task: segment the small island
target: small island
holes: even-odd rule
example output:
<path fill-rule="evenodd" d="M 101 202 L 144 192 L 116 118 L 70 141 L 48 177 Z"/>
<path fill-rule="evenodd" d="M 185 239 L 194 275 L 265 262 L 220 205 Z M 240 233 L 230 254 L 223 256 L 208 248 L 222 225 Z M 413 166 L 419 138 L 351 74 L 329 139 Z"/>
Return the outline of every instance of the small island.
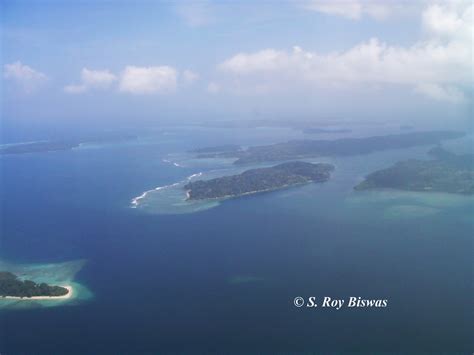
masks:
<path fill-rule="evenodd" d="M 36 283 L 30 280 L 20 280 L 17 276 L 10 272 L 4 271 L 0 271 L 0 298 L 35 299 L 48 299 L 67 298 L 71 295 L 72 291 L 71 287 L 67 286 L 66 287 L 58 286 L 51 286 L 45 283 Z"/>
<path fill-rule="evenodd" d="M 391 167 L 374 172 L 368 175 L 363 182 L 354 187 L 355 190 L 364 190 L 378 188 L 390 188 L 411 191 L 430 191 L 463 194 L 474 194 L 474 155 L 470 154 L 457 155 L 445 150 L 439 146 L 429 151 L 429 154 L 436 159 L 426 161 L 413 159 L 399 162 Z"/>
<path fill-rule="evenodd" d="M 333 165 L 322 163 L 315 164 L 304 162 L 297 161 L 284 163 L 271 167 L 254 169 L 248 170 L 238 175 L 226 176 L 209 180 L 201 180 L 188 183 L 184 187 L 187 191 L 188 200 L 216 199 L 234 197 L 279 189 L 291 186 L 312 182 L 322 182 L 326 181 L 330 178 L 330 174 L 334 169 Z"/>

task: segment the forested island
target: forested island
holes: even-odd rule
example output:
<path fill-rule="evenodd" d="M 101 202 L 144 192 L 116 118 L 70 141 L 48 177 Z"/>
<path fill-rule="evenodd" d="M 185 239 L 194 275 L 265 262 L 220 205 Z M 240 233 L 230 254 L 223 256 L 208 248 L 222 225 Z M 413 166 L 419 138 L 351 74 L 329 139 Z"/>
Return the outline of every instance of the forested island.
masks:
<path fill-rule="evenodd" d="M 248 170 L 238 175 L 226 176 L 209 180 L 202 180 L 191 182 L 184 186 L 187 191 L 188 200 L 214 199 L 221 198 L 235 197 L 266 191 L 269 191 L 300 184 L 312 182 L 322 182 L 326 181 L 330 178 L 330 174 L 334 169 L 333 165 L 322 163 L 315 164 L 304 162 L 297 161 L 284 163 L 271 167 L 254 169 Z"/>
<path fill-rule="evenodd" d="M 20 298 L 43 297 L 59 297 L 67 295 L 70 292 L 67 288 L 59 286 L 51 286 L 45 283 L 36 283 L 30 280 L 20 280 L 17 276 L 10 272 L 4 271 L 0 271 L 0 297 L 15 297 Z"/>
<path fill-rule="evenodd" d="M 374 172 L 368 175 L 363 182 L 356 186 L 354 190 L 364 190 L 376 188 L 391 188 L 412 191 L 431 191 L 464 194 L 474 194 L 474 155 L 470 154 L 457 155 L 447 151 L 438 146 L 428 153 L 436 159 L 427 161 L 414 159 L 398 162 L 394 166 Z"/>
<path fill-rule="evenodd" d="M 464 133 L 452 131 L 432 131 L 428 132 L 417 132 L 391 135 L 367 137 L 363 138 L 344 138 L 333 140 L 295 140 L 287 142 L 263 146 L 248 147 L 249 149 L 233 152 L 214 153 L 212 157 L 231 158 L 236 158 L 234 164 L 239 165 L 273 161 L 280 161 L 307 158 L 321 156 L 344 156 L 364 154 L 385 150 L 406 148 L 423 145 L 438 144 L 443 140 L 459 138 L 465 135 Z"/>

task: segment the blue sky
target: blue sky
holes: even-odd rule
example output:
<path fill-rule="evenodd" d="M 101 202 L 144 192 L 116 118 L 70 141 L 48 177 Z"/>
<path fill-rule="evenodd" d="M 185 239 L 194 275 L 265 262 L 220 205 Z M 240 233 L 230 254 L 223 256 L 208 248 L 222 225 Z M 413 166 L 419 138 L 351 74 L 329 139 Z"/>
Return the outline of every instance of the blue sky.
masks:
<path fill-rule="evenodd" d="M 260 118 L 311 118 L 315 120 L 335 117 L 351 120 L 368 119 L 432 122 L 468 122 L 472 109 L 472 4 L 468 1 L 436 1 L 402 2 L 349 0 L 267 1 L 258 3 L 251 1 L 198 1 L 194 2 L 110 1 L 6 1 L 2 2 L 1 28 L 2 50 L 2 119 L 10 124 L 29 122 L 51 124 L 102 122 L 106 125 L 121 122 L 129 123 L 214 119 L 253 119 L 257 112 Z"/>

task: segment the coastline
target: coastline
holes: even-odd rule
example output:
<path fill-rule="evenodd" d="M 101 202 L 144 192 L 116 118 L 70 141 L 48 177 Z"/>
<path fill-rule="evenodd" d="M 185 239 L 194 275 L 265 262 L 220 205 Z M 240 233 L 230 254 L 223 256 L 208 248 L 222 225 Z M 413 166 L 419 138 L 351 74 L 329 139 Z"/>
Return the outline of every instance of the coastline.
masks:
<path fill-rule="evenodd" d="M 292 184 L 286 184 L 278 187 L 266 189 L 258 190 L 251 191 L 239 194 L 226 195 L 218 197 L 201 198 L 195 199 L 190 197 L 190 190 L 186 190 L 186 197 L 185 201 L 191 201 L 222 200 L 241 197 L 243 196 L 256 194 L 266 192 L 270 192 L 274 191 L 281 190 L 293 187 L 305 185 L 317 182 L 314 180 L 307 180 L 309 181 Z M 318 182 L 321 183 L 326 182 L 327 180 Z"/>
<path fill-rule="evenodd" d="M 66 288 L 68 291 L 68 293 L 64 295 L 60 296 L 37 296 L 27 297 L 7 296 L 0 296 L 0 300 L 3 299 L 25 300 L 60 300 L 67 299 L 71 298 L 73 294 L 73 290 L 72 286 L 68 285 L 64 285 L 66 286 L 60 286 Z"/>

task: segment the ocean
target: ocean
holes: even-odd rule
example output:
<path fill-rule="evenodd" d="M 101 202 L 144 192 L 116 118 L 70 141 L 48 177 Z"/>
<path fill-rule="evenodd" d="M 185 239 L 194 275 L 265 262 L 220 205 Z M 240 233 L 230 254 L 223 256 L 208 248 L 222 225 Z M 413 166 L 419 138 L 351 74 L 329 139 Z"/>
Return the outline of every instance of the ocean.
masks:
<path fill-rule="evenodd" d="M 472 249 L 474 198 L 438 193 L 417 193 L 386 190 L 357 192 L 352 189 L 366 174 L 407 158 L 427 158 L 428 146 L 386 151 L 360 156 L 310 159 L 334 164 L 336 169 L 329 181 L 213 203 L 190 205 L 183 203 L 182 182 L 196 174 L 209 177 L 238 171 L 229 161 L 195 160 L 186 153 L 189 149 L 222 144 L 259 145 L 299 138 L 334 138 L 342 134 L 307 136 L 296 130 L 281 128 L 238 129 L 182 127 L 162 127 L 139 134 L 138 140 L 96 145 L 88 143 L 70 151 L 0 156 L 1 229 L 0 261 L 52 281 L 58 272 L 80 285 L 75 301 L 45 306 L 36 302 L 0 308 L 0 354 L 123 354 L 169 352 L 270 353 L 322 351 L 397 352 L 472 352 L 472 302 L 473 288 Z M 388 300 L 386 308 L 298 308 L 293 303 L 296 296 L 347 300 L 351 297 Z M 445 143 L 448 149 L 473 149 L 471 137 Z M 392 127 L 366 129 L 351 134 L 401 133 Z M 152 191 L 136 206 L 131 202 L 146 191 Z"/>

